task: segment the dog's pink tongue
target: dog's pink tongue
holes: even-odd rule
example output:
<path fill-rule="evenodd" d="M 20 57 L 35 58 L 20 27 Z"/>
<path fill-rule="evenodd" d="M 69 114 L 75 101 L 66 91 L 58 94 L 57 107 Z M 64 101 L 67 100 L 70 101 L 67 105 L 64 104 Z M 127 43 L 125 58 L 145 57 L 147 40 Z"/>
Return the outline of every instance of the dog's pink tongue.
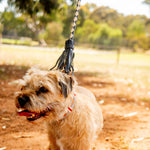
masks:
<path fill-rule="evenodd" d="M 37 113 L 26 111 L 27 110 L 20 112 L 18 112 L 19 117 L 20 116 L 27 116 L 27 117 L 32 115 Z"/>

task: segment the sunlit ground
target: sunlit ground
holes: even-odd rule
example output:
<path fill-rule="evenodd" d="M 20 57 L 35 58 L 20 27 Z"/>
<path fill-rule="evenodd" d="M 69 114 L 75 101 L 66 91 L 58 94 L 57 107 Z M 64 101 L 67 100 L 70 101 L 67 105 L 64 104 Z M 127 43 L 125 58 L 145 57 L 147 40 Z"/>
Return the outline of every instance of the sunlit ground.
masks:
<path fill-rule="evenodd" d="M 132 89 L 136 88 L 140 89 L 141 93 L 136 93 L 138 96 L 138 98 L 141 94 L 141 98 L 145 100 L 149 100 L 150 94 L 150 55 L 142 53 L 133 53 L 127 52 L 129 53 L 122 52 L 120 56 L 119 64 L 117 64 L 117 51 L 102 51 L 87 49 L 83 49 L 75 48 L 74 53 L 75 51 L 75 62 L 74 60 L 75 71 L 96 76 L 102 77 L 109 80 L 111 79 L 115 82 L 120 82 L 120 83 L 128 85 L 129 89 L 126 90 L 129 90 L 132 94 Z M 0 51 L 0 64 L 8 64 L 20 66 L 27 66 L 29 67 L 38 65 L 40 68 L 49 69 L 54 66 L 55 63 L 58 58 L 62 52 L 64 48 L 52 48 L 34 47 L 3 45 L 2 44 Z M 136 90 L 133 91 L 136 92 Z"/>
<path fill-rule="evenodd" d="M 102 109 L 104 118 L 104 127 L 101 135 L 98 140 L 97 150 L 102 149 L 127 150 L 131 149 L 136 150 L 150 150 L 149 144 L 150 120 L 149 104 L 150 96 L 150 55 L 139 53 L 121 53 L 119 65 L 117 62 L 117 53 L 115 50 L 110 52 L 106 51 L 100 51 L 88 49 L 75 48 L 76 55 L 74 64 L 76 73 L 75 74 L 79 85 L 86 87 L 93 92 Z M 37 126 L 34 124 L 30 124 L 24 120 L 26 119 L 16 115 L 14 101 L 14 94 L 17 90 L 18 79 L 22 78 L 29 67 L 37 65 L 40 67 L 47 70 L 53 66 L 63 50 L 58 48 L 27 47 L 27 46 L 2 45 L 0 52 L 0 86 L 1 84 L 0 96 L 1 103 L 0 110 L 0 125 L 1 131 L 0 144 L 2 148 L 9 149 L 13 148 L 17 150 L 24 149 L 29 149 L 44 150 L 48 145 L 47 135 L 45 126 L 41 124 Z M 13 144 L 17 142 L 17 145 Z"/>

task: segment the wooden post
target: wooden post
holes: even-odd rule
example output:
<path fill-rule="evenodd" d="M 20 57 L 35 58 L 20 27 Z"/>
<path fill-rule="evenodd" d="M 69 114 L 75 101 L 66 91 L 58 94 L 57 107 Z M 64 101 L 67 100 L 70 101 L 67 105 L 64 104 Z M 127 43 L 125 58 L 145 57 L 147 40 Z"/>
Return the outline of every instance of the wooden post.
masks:
<path fill-rule="evenodd" d="M 0 32 L 0 49 L 1 51 L 2 39 L 2 34 Z"/>
<path fill-rule="evenodd" d="M 119 65 L 120 59 L 120 46 L 117 50 L 117 65 Z"/>
<path fill-rule="evenodd" d="M 1 50 L 2 38 L 3 25 L 0 23 L 0 50 Z"/>

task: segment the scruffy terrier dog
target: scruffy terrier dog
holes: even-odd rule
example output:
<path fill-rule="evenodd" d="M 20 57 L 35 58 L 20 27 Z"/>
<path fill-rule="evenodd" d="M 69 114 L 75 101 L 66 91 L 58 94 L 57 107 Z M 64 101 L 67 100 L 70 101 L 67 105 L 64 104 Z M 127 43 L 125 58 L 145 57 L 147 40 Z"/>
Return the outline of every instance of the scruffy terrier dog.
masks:
<path fill-rule="evenodd" d="M 20 87 L 21 91 L 17 93 L 16 99 L 16 103 L 17 111 L 20 116 L 26 116 L 28 121 L 34 121 L 40 118 L 45 120 L 47 122 L 49 139 L 50 141 L 50 145 L 49 150 L 91 150 L 93 143 L 100 132 L 103 126 L 103 119 L 101 110 L 93 94 L 88 90 L 82 87 L 78 86 L 76 81 L 73 77 L 63 73 L 59 71 L 44 71 L 37 69 L 30 69 L 23 78 L 20 82 Z"/>

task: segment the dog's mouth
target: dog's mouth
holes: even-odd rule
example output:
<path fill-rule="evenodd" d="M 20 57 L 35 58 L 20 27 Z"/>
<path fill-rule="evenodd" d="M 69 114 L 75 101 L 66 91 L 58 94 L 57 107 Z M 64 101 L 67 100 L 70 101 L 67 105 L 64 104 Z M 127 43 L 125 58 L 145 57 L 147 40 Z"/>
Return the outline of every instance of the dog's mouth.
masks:
<path fill-rule="evenodd" d="M 34 121 L 42 117 L 47 116 L 45 115 L 53 109 L 47 108 L 47 109 L 43 111 L 38 113 L 36 112 L 32 112 L 26 109 L 20 108 L 17 110 L 18 115 L 21 116 L 26 116 L 28 121 Z"/>
<path fill-rule="evenodd" d="M 18 109 L 17 112 L 19 116 L 26 116 L 28 121 L 33 121 L 38 119 L 42 116 L 44 116 L 44 113 L 41 113 L 31 112 L 27 110 L 23 109 Z"/>

